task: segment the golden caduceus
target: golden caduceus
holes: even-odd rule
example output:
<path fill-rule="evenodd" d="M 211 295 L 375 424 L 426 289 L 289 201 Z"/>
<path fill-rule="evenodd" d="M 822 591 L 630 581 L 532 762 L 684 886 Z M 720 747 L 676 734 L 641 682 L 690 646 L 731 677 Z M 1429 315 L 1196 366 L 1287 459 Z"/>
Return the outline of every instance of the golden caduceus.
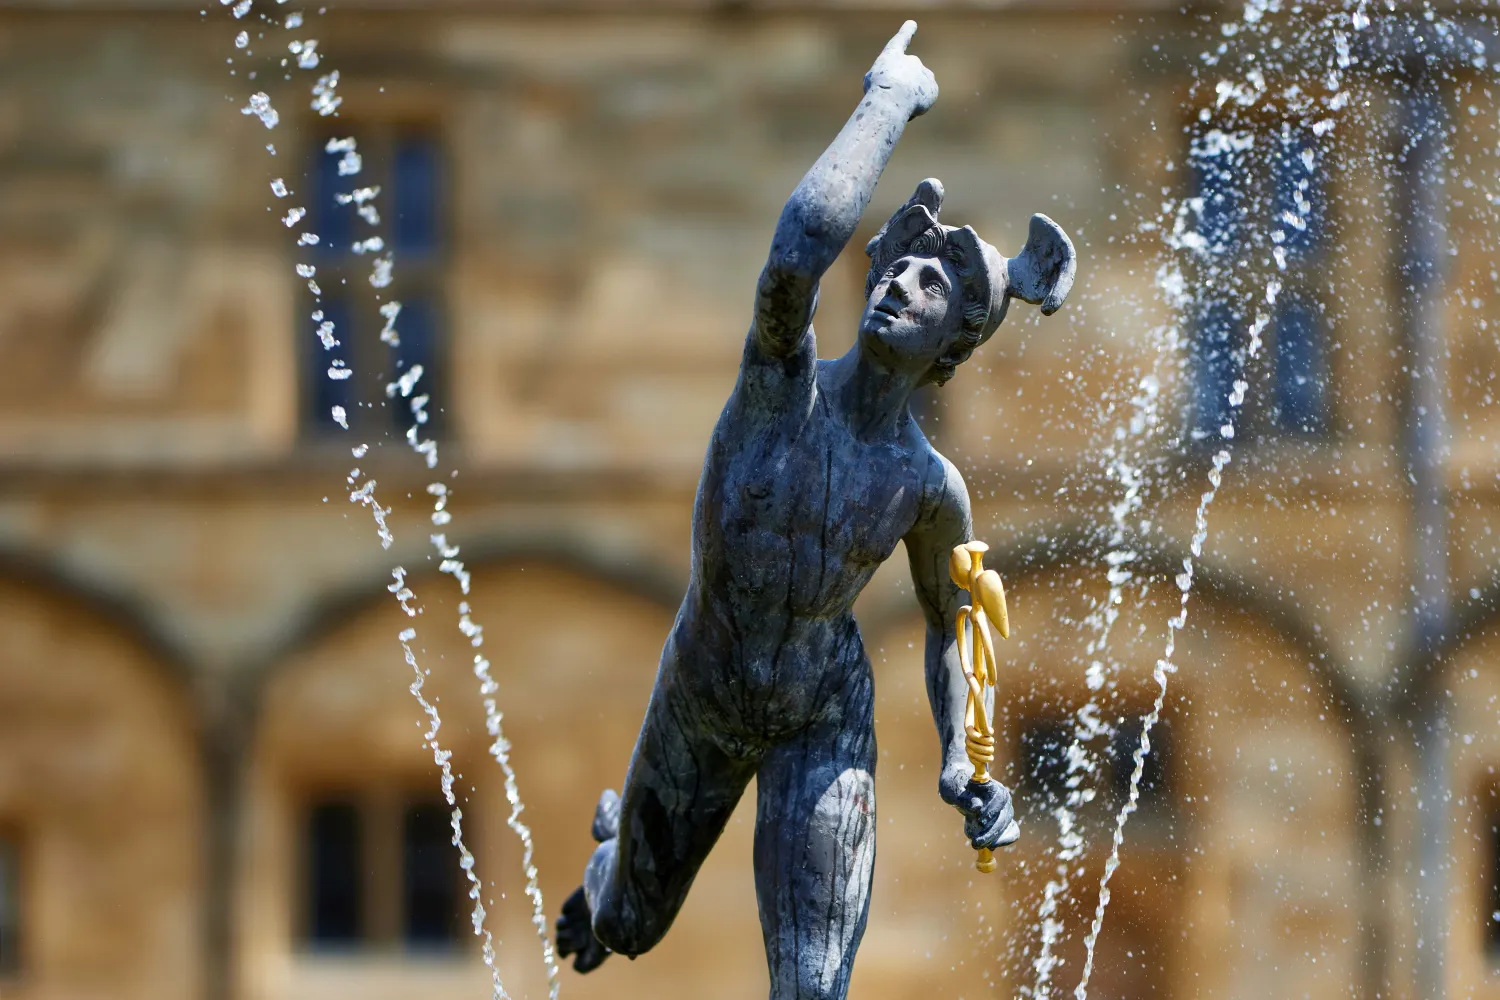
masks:
<path fill-rule="evenodd" d="M 956 617 L 956 637 L 962 669 L 968 686 L 968 695 L 965 716 L 966 751 L 974 770 L 972 784 L 982 784 L 992 781 L 988 769 L 994 758 L 995 736 L 984 699 L 985 688 L 994 686 L 996 664 L 993 641 L 989 629 L 992 622 L 1004 639 L 1009 637 L 1008 611 L 1003 586 L 998 573 L 982 568 L 983 555 L 989 548 L 984 542 L 976 540 L 954 547 L 950 559 L 950 575 L 956 585 L 969 593 L 971 603 L 960 608 Z M 980 848 L 975 865 L 978 871 L 988 873 L 996 868 L 992 849 Z"/>

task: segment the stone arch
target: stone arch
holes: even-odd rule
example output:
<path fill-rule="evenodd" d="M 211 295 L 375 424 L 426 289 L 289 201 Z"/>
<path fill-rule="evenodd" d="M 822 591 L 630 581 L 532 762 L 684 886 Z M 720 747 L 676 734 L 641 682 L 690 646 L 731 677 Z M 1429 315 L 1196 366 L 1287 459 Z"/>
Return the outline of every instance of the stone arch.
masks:
<path fill-rule="evenodd" d="M 183 998 L 201 996 L 205 945 L 205 766 L 202 724 L 193 698 L 188 663 L 126 603 L 23 557 L 9 554 L 0 559 L 0 627 L 7 639 L 0 657 L 0 828 L 18 844 L 22 886 L 22 976 L 39 995 L 108 995 L 129 998 Z"/>
<path fill-rule="evenodd" d="M 1492 894 L 1499 843 L 1495 830 L 1500 824 L 1500 738 L 1495 721 L 1500 717 L 1500 621 L 1493 618 L 1469 631 L 1464 642 L 1452 649 L 1441 665 L 1442 684 L 1452 691 L 1449 725 L 1450 814 L 1448 887 L 1450 920 L 1447 964 L 1449 988 L 1454 996 L 1489 996 L 1495 994 L 1492 948 L 1495 901 Z"/>
<path fill-rule="evenodd" d="M 452 579 L 431 573 L 409 580 L 424 611 L 408 619 L 387 593 L 368 594 L 364 604 L 322 623 L 305 642 L 263 672 L 247 782 L 248 839 L 240 882 L 246 903 L 239 945 L 241 996 L 253 1000 L 315 985 L 376 995 L 416 987 L 473 995 L 485 991 L 488 978 L 473 949 L 450 961 L 411 963 L 390 952 L 369 963 L 322 959 L 298 949 L 296 928 L 297 802 L 308 790 L 339 787 L 373 776 L 387 787 L 438 790 L 432 755 L 421 746 L 421 711 L 407 690 L 413 677 L 395 637 L 412 624 L 419 630 L 413 649 L 430 674 L 424 688 L 443 714 L 439 741 L 450 750 L 484 893 L 490 926 L 502 940 L 501 969 L 512 995 L 545 993 L 540 956 L 520 875 L 520 845 L 506 826 L 507 808 L 497 764 L 485 753 L 489 741 L 472 666 L 474 649 L 456 627 L 460 596 Z M 680 591 L 620 568 L 600 573 L 580 555 L 511 550 L 491 563 L 471 558 L 473 620 L 486 630 L 482 651 L 491 663 L 531 827 L 549 922 L 579 880 L 591 847 L 587 826 L 602 788 L 619 786 L 651 688 L 661 647 Z M 744 984 L 744 997 L 764 996 L 766 984 L 748 856 L 753 820 L 752 796 L 701 874 L 674 931 L 657 950 L 633 963 L 616 958 L 588 978 L 569 978 L 568 989 L 576 997 L 683 992 L 724 995 L 726 984 Z M 589 605 L 585 621 L 574 617 L 579 603 Z"/>
<path fill-rule="evenodd" d="M 1368 723 L 1379 715 L 1379 706 L 1370 702 L 1348 666 L 1296 604 L 1253 582 L 1253 577 L 1232 567 L 1201 558 L 1194 560 L 1195 593 L 1208 594 L 1219 603 L 1244 609 L 1300 651 L 1306 669 L 1329 700 L 1341 723 L 1348 728 L 1350 738 L 1362 747 L 1367 741 Z M 1083 528 L 1068 527 L 1019 544 L 1002 546 L 986 556 L 986 565 L 997 567 L 1007 576 L 1071 566 L 1098 565 L 1098 538 Z M 1180 544 L 1131 539 L 1128 547 L 1138 555 L 1131 565 L 1137 578 L 1168 580 L 1180 572 L 1191 552 Z"/>
<path fill-rule="evenodd" d="M 1173 823 L 1153 833 L 1135 816 L 1102 939 L 1096 985 L 1106 994 L 1132 996 L 1131 980 L 1156 997 L 1161 983 L 1196 982 L 1207 996 L 1319 995 L 1358 988 L 1373 901 L 1365 899 L 1360 834 L 1364 785 L 1377 760 L 1361 702 L 1341 678 L 1335 655 L 1286 608 L 1270 607 L 1227 574 L 1199 568 L 1187 630 L 1180 636 L 1167 710 L 1176 756 L 1191 756 L 1194 765 L 1174 791 L 1184 802 Z M 866 952 L 857 976 L 887 980 L 920 972 L 931 987 L 934 972 L 953 976 L 951 993 L 981 988 L 989 976 L 1022 973 L 1008 988 L 1028 985 L 1039 899 L 1056 863 L 1024 842 L 1004 858 L 1014 877 L 989 882 L 974 874 L 957 819 L 935 796 L 938 751 L 920 673 L 925 625 L 911 612 L 889 629 L 864 628 L 876 669 L 881 747 L 882 854 Z M 1013 642 L 1003 647 L 999 707 L 1004 781 L 1015 782 L 1016 734 L 1028 720 L 1086 697 L 1083 616 L 1101 593 L 1085 546 L 1052 540 L 1022 549 L 992 551 L 986 564 L 1000 567 L 1012 592 Z M 1155 690 L 1149 678 L 1178 595 L 1170 584 L 1130 588 L 1110 646 L 1126 660 L 1114 706 L 1126 715 L 1143 712 Z M 1093 848 L 1082 860 L 1081 898 L 1060 909 L 1075 940 L 1092 911 L 1103 853 Z M 1160 580 L 1181 566 L 1175 552 L 1138 549 L 1137 578 Z M 1079 972 L 1077 947 L 1062 949 L 1069 964 L 1055 973 L 1054 992 L 1070 992 Z M 1057 837 L 1051 817 L 1033 817 L 1025 835 Z M 1276 917 L 1250 928 L 1244 919 L 1267 909 Z M 950 895 L 956 905 L 924 913 L 922 908 Z M 883 808 L 893 797 L 904 804 L 895 816 Z M 1234 924 L 1240 933 L 1232 939 L 1217 930 Z M 1096 827 L 1090 842 L 1108 841 Z M 992 941 L 997 925 L 1010 936 Z"/>
<path fill-rule="evenodd" d="M 1398 666 L 1388 685 L 1388 707 L 1394 717 L 1407 716 L 1442 689 L 1442 685 L 1454 663 L 1468 647 L 1484 641 L 1500 622 L 1500 570 L 1496 570 L 1488 581 L 1452 599 L 1446 631 L 1429 651 L 1411 651 L 1408 661 Z"/>
<path fill-rule="evenodd" d="M 189 692 L 197 683 L 194 660 L 158 622 L 150 609 L 139 600 L 95 580 L 74 572 L 56 560 L 45 558 L 26 550 L 0 545 L 0 581 L 10 581 L 31 593 L 76 606 L 95 620 L 112 628 L 143 652 L 149 669 L 160 672 L 168 685 Z"/>
<path fill-rule="evenodd" d="M 1359 820 L 1355 833 L 1363 870 L 1359 886 L 1361 995 L 1377 995 L 1387 990 L 1391 973 L 1389 952 L 1395 933 L 1393 913 L 1385 892 L 1389 862 L 1390 825 L 1381 820 L 1391 813 L 1388 753 L 1392 723 L 1385 700 L 1356 679 L 1356 671 L 1324 638 L 1318 626 L 1306 616 L 1297 602 L 1286 599 L 1279 591 L 1256 583 L 1256 573 L 1208 559 L 1195 559 L 1195 593 L 1210 595 L 1222 605 L 1238 608 L 1262 622 L 1297 651 L 1309 680 L 1328 702 L 1330 716 L 1341 724 L 1352 748 L 1356 790 L 1359 796 Z M 990 561 L 1014 572 L 1047 567 L 1097 565 L 1097 538 L 1088 527 L 1072 525 L 1022 544 L 1003 547 Z M 1134 538 L 1129 546 L 1139 554 L 1134 566 L 1138 577 L 1166 580 L 1175 577 L 1190 554 L 1184 545 Z"/>
<path fill-rule="evenodd" d="M 1481 586 L 1473 587 L 1454 604 L 1451 612 L 1449 629 L 1429 662 L 1419 663 L 1417 667 L 1427 670 L 1450 661 L 1467 646 L 1476 641 L 1482 641 L 1500 625 L 1500 570 L 1497 570 L 1489 581 Z"/>
<path fill-rule="evenodd" d="M 475 579 L 473 604 L 490 640 L 484 648 L 496 666 L 531 823 L 538 832 L 538 861 L 551 913 L 573 888 L 589 846 L 584 830 L 598 788 L 619 782 L 683 577 L 630 554 L 599 555 L 606 547 L 549 540 L 464 546 Z M 888 724 L 882 726 L 882 776 L 906 774 L 881 792 L 883 846 L 876 907 L 898 900 L 906 920 L 883 929 L 877 915 L 862 955 L 860 976 L 902 974 L 883 967 L 881 957 L 931 955 L 983 976 L 993 971 L 993 948 L 952 926 L 954 911 L 995 920 L 995 900 L 977 886 L 950 811 L 936 799 L 930 774 L 912 782 L 932 755 L 931 724 L 921 692 L 919 629 L 913 632 L 914 649 L 876 651 L 896 634 L 878 625 L 881 615 L 912 615 L 877 597 L 860 611 L 878 671 L 882 655 L 912 661 L 901 669 L 917 708 L 909 729 L 921 751 L 908 759 L 892 758 Z M 300 640 L 254 675 L 261 686 L 252 790 L 252 838 L 264 842 L 282 828 L 280 873 L 252 857 L 241 878 L 259 894 L 250 923 L 260 927 L 241 940 L 247 998 L 276 992 L 266 970 L 286 970 L 287 900 L 268 898 L 266 887 L 287 876 L 286 811 L 269 807 L 264 729 L 285 715 L 280 686 L 306 684 L 321 671 L 364 670 L 388 706 L 387 747 L 403 743 L 404 774 L 435 784 L 431 759 L 419 750 L 418 709 L 405 690 L 410 678 L 393 637 L 407 622 L 383 591 L 384 579 L 327 601 Z M 658 950 L 634 963 L 612 962 L 590 977 L 570 980 L 569 989 L 591 995 L 638 989 L 654 974 L 701 979 L 702 990 L 763 995 L 765 986 L 749 861 L 753 808 L 742 808 L 700 878 L 678 925 Z M 1216 605 L 1245 609 L 1257 632 L 1270 632 L 1298 685 L 1310 684 L 1341 747 L 1352 741 L 1358 787 L 1380 763 L 1372 750 L 1367 711 L 1336 657 L 1294 606 L 1279 604 L 1227 571 L 1199 566 L 1198 589 Z M 506 982 L 540 988 L 515 862 L 514 842 L 506 831 L 492 763 L 484 760 L 473 679 L 465 668 L 453 670 L 454 692 L 443 703 L 464 706 L 470 730 L 455 741 L 455 721 L 445 710 L 442 737 L 465 775 L 483 774 L 472 813 L 485 832 L 479 863 L 507 894 L 496 925 L 507 942 Z M 1013 580 L 1083 563 L 1091 549 L 1085 536 L 1062 536 L 992 553 L 988 560 Z M 448 636 L 418 655 L 442 657 L 443 666 L 462 666 L 469 651 L 454 644 L 455 589 L 452 580 L 424 575 L 412 583 L 426 606 L 418 634 Z M 576 683 L 584 675 L 540 669 L 527 649 L 544 649 L 564 638 L 578 644 L 572 663 L 623 657 L 630 667 L 603 686 Z M 581 594 L 605 594 L 634 638 L 626 642 L 594 627 L 569 631 L 564 608 Z M 1176 572 L 1182 552 L 1140 546 L 1139 575 L 1159 579 Z M 954 880 L 952 906 L 941 893 L 900 894 L 893 882 Z M 1112 911 L 1113 940 L 1132 901 L 1122 897 Z M 453 974 L 482 989 L 472 962 Z M 893 854 L 919 866 L 897 874 L 890 859 Z M 938 818 L 925 828 L 908 822 L 933 810 Z M 579 718 L 588 724 L 557 729 L 557 717 Z M 495 637 L 504 635 L 511 659 L 505 666 Z M 931 960 L 903 967 L 931 973 Z M 301 728 L 325 725 L 314 712 Z M 517 707 L 540 706 L 529 719 Z M 897 687 L 886 679 L 883 697 Z"/>
<path fill-rule="evenodd" d="M 1451 862 L 1447 872 L 1450 920 L 1446 964 L 1449 993 L 1455 996 L 1496 996 L 1492 954 L 1495 901 L 1492 894 L 1500 857 L 1500 737 L 1495 720 L 1500 717 L 1500 574 L 1488 585 L 1474 589 L 1454 605 L 1449 632 L 1434 656 L 1414 664 L 1408 699 L 1449 695 L 1449 855 Z"/>
<path fill-rule="evenodd" d="M 662 565 L 656 555 L 585 530 L 562 533 L 493 534 L 470 539 L 456 538 L 466 564 L 471 570 L 504 567 L 561 567 L 675 611 L 688 575 Z M 392 579 L 389 568 L 383 564 L 377 573 L 352 579 L 323 596 L 289 629 L 284 640 L 256 662 L 240 671 L 239 700 L 252 714 L 264 684 L 275 671 L 288 663 L 294 654 L 388 595 L 384 592 Z M 395 555 L 390 564 L 429 568 L 433 565 L 431 545 L 424 544 Z"/>

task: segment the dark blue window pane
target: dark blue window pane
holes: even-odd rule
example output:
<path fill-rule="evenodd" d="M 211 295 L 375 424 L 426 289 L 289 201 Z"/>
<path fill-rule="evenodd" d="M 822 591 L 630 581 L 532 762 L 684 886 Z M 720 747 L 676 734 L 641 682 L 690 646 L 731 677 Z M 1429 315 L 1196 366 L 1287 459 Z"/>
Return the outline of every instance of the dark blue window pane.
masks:
<path fill-rule="evenodd" d="M 420 436 L 430 438 L 436 435 L 441 416 L 431 404 L 442 401 L 442 393 L 438 388 L 442 372 L 441 360 L 438 356 L 438 316 L 432 302 L 424 298 L 405 299 L 396 323 L 400 344 L 392 350 L 395 365 L 392 380 L 420 365 L 424 372 L 415 385 L 411 397 L 405 398 L 398 395 L 387 403 L 393 410 L 393 420 L 396 428 L 402 435 L 415 422 L 410 400 L 423 395 L 430 397 L 425 410 L 429 419 L 418 431 Z"/>
<path fill-rule="evenodd" d="M 347 369 L 354 370 L 361 360 L 357 353 L 356 331 L 353 326 L 353 312 L 347 299 L 341 296 L 326 296 L 321 306 L 325 321 L 334 322 L 334 335 L 341 343 L 331 350 L 326 350 L 316 332 L 320 324 L 316 321 L 307 320 L 304 351 L 307 361 L 305 372 L 310 423 L 314 427 L 324 430 L 340 429 L 332 415 L 333 406 L 342 406 L 351 419 L 355 417 L 358 398 L 356 384 L 359 380 L 357 375 L 341 380 L 332 379 L 327 375 L 334 359 L 343 360 Z"/>
<path fill-rule="evenodd" d="M 314 162 L 310 169 L 311 189 L 307 206 L 309 229 L 319 236 L 318 251 L 325 256 L 349 253 L 354 237 L 355 209 L 353 205 L 338 205 L 336 197 L 337 193 L 349 193 L 357 186 L 368 185 L 370 181 L 362 180 L 363 175 L 339 176 L 338 165 L 344 153 L 326 153 L 324 144 L 319 143 L 313 151 Z"/>
<path fill-rule="evenodd" d="M 1326 380 L 1321 319 L 1316 310 L 1304 300 L 1295 297 L 1283 300 L 1278 313 L 1276 330 L 1275 397 L 1279 423 L 1283 429 L 1305 433 L 1315 433 L 1323 429 L 1325 417 L 1324 389 Z"/>
<path fill-rule="evenodd" d="M 359 812 L 354 805 L 346 802 L 323 802 L 312 807 L 308 820 L 308 866 L 309 890 L 308 939 L 314 945 L 336 947 L 356 944 L 363 938 L 361 866 L 362 836 Z"/>
<path fill-rule="evenodd" d="M 394 145 L 391 174 L 393 219 L 391 232 L 393 246 L 397 254 L 428 255 L 437 252 L 439 236 L 439 159 L 437 143 L 427 136 L 409 135 L 398 138 Z"/>
<path fill-rule="evenodd" d="M 1071 729 L 1064 721 L 1052 719 L 1033 719 L 1023 727 L 1021 738 L 1022 785 L 1040 812 L 1064 802 L 1067 792 L 1067 753 L 1072 741 Z"/>
<path fill-rule="evenodd" d="M 1488 856 L 1486 860 L 1487 875 L 1490 883 L 1487 895 L 1488 909 L 1485 921 L 1487 950 L 1492 958 L 1500 956 L 1500 817 L 1492 816 L 1491 830 L 1487 839 Z"/>
<path fill-rule="evenodd" d="M 1228 254 L 1233 252 L 1240 237 L 1244 204 L 1244 194 L 1241 184 L 1244 167 L 1240 161 L 1244 154 L 1233 150 L 1210 147 L 1200 140 L 1194 144 L 1191 159 L 1195 196 L 1203 200 L 1198 230 L 1211 253 Z"/>
<path fill-rule="evenodd" d="M 1274 169 L 1275 192 L 1273 229 L 1278 229 L 1284 233 L 1283 246 L 1290 258 L 1304 257 L 1316 250 L 1322 239 L 1326 216 L 1321 159 L 1318 148 L 1309 136 L 1283 138 Z"/>
<path fill-rule="evenodd" d="M 18 851 L 12 842 L 0 838 L 0 976 L 10 976 L 20 972 L 21 922 L 20 880 Z"/>
<path fill-rule="evenodd" d="M 452 842 L 452 830 L 449 810 L 440 803 L 413 805 L 406 810 L 403 827 L 403 938 L 408 946 L 419 948 L 448 948 L 457 942 L 459 906 L 459 856 Z"/>
<path fill-rule="evenodd" d="M 1193 355 L 1194 377 L 1195 426 L 1201 437 L 1218 435 L 1220 428 L 1230 420 L 1231 410 L 1229 400 L 1235 378 L 1239 377 L 1240 363 L 1236 355 L 1240 337 L 1240 322 L 1228 303 L 1218 302 L 1207 305 L 1200 314 L 1195 338 Z"/>

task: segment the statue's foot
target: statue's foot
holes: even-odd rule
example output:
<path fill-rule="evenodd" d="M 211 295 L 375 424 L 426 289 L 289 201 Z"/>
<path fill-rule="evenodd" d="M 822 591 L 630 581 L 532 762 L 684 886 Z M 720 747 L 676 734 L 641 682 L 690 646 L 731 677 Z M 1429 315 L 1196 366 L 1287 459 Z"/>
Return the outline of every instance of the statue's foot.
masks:
<path fill-rule="evenodd" d="M 558 953 L 563 959 L 574 955 L 573 968 L 580 973 L 587 973 L 598 967 L 611 953 L 594 935 L 592 927 L 592 917 L 584 890 L 580 887 L 564 903 L 556 927 L 556 940 Z"/>
<path fill-rule="evenodd" d="M 585 890 L 580 886 L 565 902 L 557 922 L 557 946 L 559 955 L 564 958 L 574 955 L 574 969 L 580 973 L 586 973 L 598 967 L 612 952 L 595 937 L 592 926 L 592 915 Z M 592 824 L 591 831 L 594 840 L 601 844 L 618 837 L 621 807 L 621 797 L 613 790 L 607 788 L 601 795 Z"/>

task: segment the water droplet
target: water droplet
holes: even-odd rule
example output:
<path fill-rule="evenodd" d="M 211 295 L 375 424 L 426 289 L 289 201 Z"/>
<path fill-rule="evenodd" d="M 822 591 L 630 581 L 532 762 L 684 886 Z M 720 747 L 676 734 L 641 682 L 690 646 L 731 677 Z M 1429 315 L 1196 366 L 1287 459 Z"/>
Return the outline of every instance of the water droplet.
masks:
<path fill-rule="evenodd" d="M 269 96 L 263 92 L 258 92 L 250 96 L 248 105 L 241 109 L 241 114 L 257 116 L 267 129 L 275 128 L 279 121 L 279 114 L 271 105 Z"/>
<path fill-rule="evenodd" d="M 379 312 L 385 319 L 385 323 L 380 335 L 380 340 L 395 348 L 400 346 L 399 332 L 394 327 L 402 307 L 400 301 L 392 300 L 382 304 L 379 308 Z"/>
<path fill-rule="evenodd" d="M 416 384 L 424 373 L 423 365 L 415 364 L 395 381 L 387 384 L 386 389 L 387 398 L 395 398 L 398 394 L 402 397 L 410 397 Z"/>
<path fill-rule="evenodd" d="M 335 70 L 319 78 L 312 90 L 314 97 L 310 107 L 320 115 L 326 117 L 334 114 L 342 103 L 342 99 L 336 95 L 335 90 L 339 81 L 339 72 Z"/>
<path fill-rule="evenodd" d="M 303 69 L 313 69 L 319 64 L 321 58 L 317 51 L 318 42 L 314 39 L 310 39 L 304 42 L 294 41 L 288 44 L 289 51 L 296 55 L 298 66 Z"/>
<path fill-rule="evenodd" d="M 377 288 L 389 287 L 393 279 L 393 261 L 388 257 L 375 259 L 368 283 Z"/>

